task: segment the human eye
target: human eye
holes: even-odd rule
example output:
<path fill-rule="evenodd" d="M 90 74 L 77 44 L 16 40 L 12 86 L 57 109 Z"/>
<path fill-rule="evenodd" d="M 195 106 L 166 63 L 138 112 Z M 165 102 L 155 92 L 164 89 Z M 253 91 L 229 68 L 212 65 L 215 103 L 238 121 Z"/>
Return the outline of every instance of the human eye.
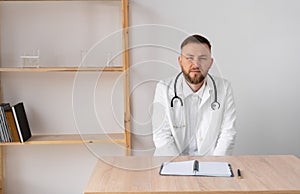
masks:
<path fill-rule="evenodd" d="M 206 56 L 202 56 L 198 58 L 199 61 L 203 61 L 207 60 L 207 57 Z"/>
<path fill-rule="evenodd" d="M 187 60 L 192 61 L 194 60 L 194 57 L 190 56 L 189 57 L 188 55 Z"/>

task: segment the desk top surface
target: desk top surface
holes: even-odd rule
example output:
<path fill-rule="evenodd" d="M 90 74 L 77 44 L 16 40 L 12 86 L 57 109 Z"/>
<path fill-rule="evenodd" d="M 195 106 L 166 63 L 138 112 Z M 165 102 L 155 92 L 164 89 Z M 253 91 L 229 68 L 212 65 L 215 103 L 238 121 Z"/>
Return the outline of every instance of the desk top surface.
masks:
<path fill-rule="evenodd" d="M 98 161 L 88 184 L 85 190 L 84 194 L 102 194 L 107 193 L 111 194 L 118 193 L 211 193 L 282 193 L 286 194 L 291 193 L 300 193 L 300 159 L 291 155 L 260 155 L 256 156 L 220 156 L 190 157 L 137 157 L 133 156 L 129 157 L 104 157 Z M 184 176 L 163 176 L 159 175 L 160 165 L 165 161 L 174 161 L 189 160 L 196 159 L 199 161 L 220 161 L 230 163 L 235 176 L 233 177 L 206 177 Z M 242 179 L 237 179 L 237 169 L 240 169 L 242 173 Z"/>

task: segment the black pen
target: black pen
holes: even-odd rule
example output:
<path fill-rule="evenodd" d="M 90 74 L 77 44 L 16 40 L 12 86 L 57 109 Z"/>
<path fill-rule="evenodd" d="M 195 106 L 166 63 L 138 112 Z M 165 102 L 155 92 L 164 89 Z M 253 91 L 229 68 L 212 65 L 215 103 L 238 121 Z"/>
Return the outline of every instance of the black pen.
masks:
<path fill-rule="evenodd" d="M 242 177 L 240 169 L 237 169 L 237 174 L 239 179 L 242 179 Z"/>

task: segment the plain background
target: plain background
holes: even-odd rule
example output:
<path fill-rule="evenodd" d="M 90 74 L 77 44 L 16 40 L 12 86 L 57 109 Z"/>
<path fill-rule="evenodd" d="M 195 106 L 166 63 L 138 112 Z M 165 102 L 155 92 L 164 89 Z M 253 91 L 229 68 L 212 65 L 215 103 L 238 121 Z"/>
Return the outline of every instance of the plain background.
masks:
<path fill-rule="evenodd" d="M 300 92 L 297 85 L 300 81 L 300 59 L 297 53 L 300 49 L 299 0 L 229 0 L 225 1 L 215 0 L 206 1 L 198 0 L 175 1 L 171 0 L 130 0 L 130 21 L 131 93 L 133 148 L 133 155 L 150 155 L 153 151 L 151 124 L 151 105 L 157 81 L 174 75 L 179 71 L 177 60 L 180 44 L 187 35 L 198 33 L 207 37 L 212 42 L 215 61 L 212 73 L 225 78 L 232 82 L 238 115 L 237 126 L 238 133 L 234 155 L 269 154 L 293 154 L 300 157 L 300 133 L 298 121 L 300 113 L 300 106 L 298 102 Z M 24 100 L 33 133 L 69 133 L 118 132 L 122 130 L 123 103 L 122 98 L 122 74 L 108 73 L 109 74 L 87 73 L 77 75 L 73 73 L 1 73 L 1 84 L 4 99 L 14 104 Z M 19 8 L 13 5 L 14 13 L 4 6 L 12 4 L 1 2 L 1 66 L 20 65 L 19 56 L 33 52 L 39 47 L 42 65 L 57 65 L 70 66 L 79 64 L 83 53 L 104 38 L 111 38 L 110 34 L 119 30 L 121 25 L 120 5 L 115 2 L 66 2 L 40 2 L 21 4 Z M 5 184 L 5 193 L 62 193 L 82 193 L 99 155 L 123 155 L 118 146 L 100 145 L 86 145 L 60 145 L 16 146 L 4 147 Z M 105 61 L 112 53 L 109 48 L 103 52 Z M 118 42 L 109 46 L 119 48 Z"/>

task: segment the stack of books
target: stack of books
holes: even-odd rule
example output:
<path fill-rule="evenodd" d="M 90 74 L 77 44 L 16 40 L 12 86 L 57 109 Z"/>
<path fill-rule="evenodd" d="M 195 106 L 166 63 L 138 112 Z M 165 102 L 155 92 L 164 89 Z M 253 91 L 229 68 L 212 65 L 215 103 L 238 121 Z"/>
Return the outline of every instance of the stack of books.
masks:
<path fill-rule="evenodd" d="M 0 142 L 20 142 L 22 143 L 26 141 L 32 136 L 31 133 L 29 125 L 24 106 L 22 102 L 12 106 L 11 107 L 9 103 L 4 103 L 0 104 Z"/>

